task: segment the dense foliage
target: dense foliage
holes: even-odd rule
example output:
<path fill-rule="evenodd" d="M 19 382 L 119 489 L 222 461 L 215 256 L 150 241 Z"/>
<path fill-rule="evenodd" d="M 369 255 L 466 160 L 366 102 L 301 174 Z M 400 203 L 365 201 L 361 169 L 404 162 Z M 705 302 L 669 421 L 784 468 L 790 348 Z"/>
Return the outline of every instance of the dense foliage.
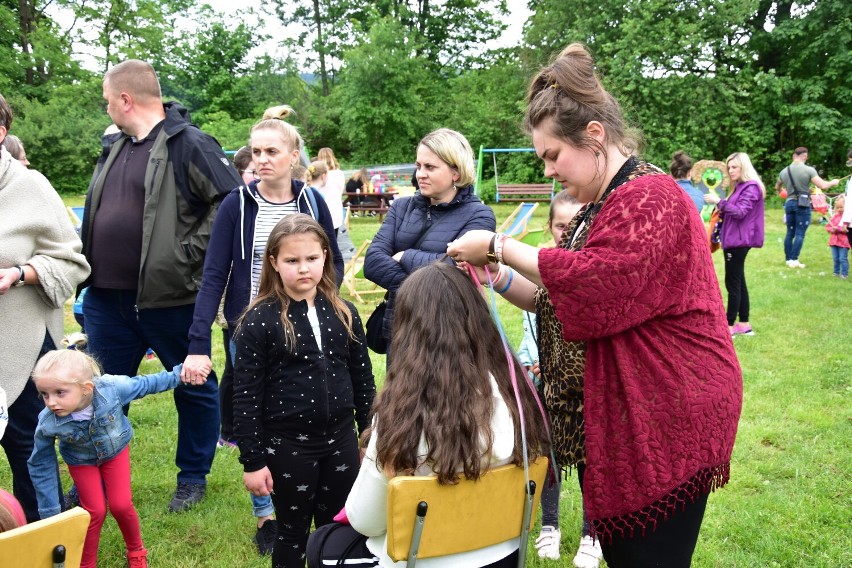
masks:
<path fill-rule="evenodd" d="M 275 1 L 268 4 L 269 15 L 238 11 L 226 17 L 183 0 L 0 0 L 0 89 L 18 115 L 12 130 L 24 140 L 31 162 L 63 192 L 84 192 L 99 148 L 99 135 L 110 121 L 102 110 L 100 79 L 104 68 L 131 56 L 150 60 L 160 73 L 164 95 L 188 106 L 195 121 L 231 150 L 245 144 L 249 128 L 269 105 L 288 103 L 296 109 L 295 121 L 312 149 L 331 145 L 346 165 L 411 161 L 417 139 L 438 125 L 464 131 L 474 147 L 509 147 L 529 145 L 519 128 L 527 79 L 571 41 L 584 41 L 595 54 L 606 85 L 618 96 L 633 123 L 645 131 L 647 158 L 665 167 L 673 151 L 683 148 L 694 157 L 722 159 L 734 151 L 747 151 L 770 184 L 796 145 L 809 146 L 812 163 L 827 176 L 845 175 L 845 155 L 852 139 L 852 22 L 845 0 L 819 0 L 801 3 L 790 0 L 600 0 L 534 0 L 521 45 L 490 51 L 483 44 L 504 32 L 505 0 L 391 0 L 367 3 L 350 0 Z M 502 181 L 536 181 L 542 174 L 532 155 L 501 155 L 498 162 Z M 277 20 L 288 37 L 286 59 L 276 54 L 257 55 L 251 51 L 268 40 L 251 23 L 261 18 Z"/>

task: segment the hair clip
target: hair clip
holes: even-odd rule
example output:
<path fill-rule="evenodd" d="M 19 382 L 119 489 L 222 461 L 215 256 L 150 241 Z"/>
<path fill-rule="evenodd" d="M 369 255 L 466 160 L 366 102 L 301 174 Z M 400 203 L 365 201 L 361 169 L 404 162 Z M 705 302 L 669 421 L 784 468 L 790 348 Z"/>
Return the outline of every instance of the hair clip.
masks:
<path fill-rule="evenodd" d="M 75 344 L 69 344 L 66 348 L 66 349 L 71 350 L 77 350 L 77 345 Z"/>
<path fill-rule="evenodd" d="M 308 167 L 308 170 L 312 175 L 315 171 L 315 167 L 312 165 Z"/>
<path fill-rule="evenodd" d="M 550 85 L 551 90 L 552 89 L 559 89 L 560 87 L 558 83 L 554 82 Z"/>

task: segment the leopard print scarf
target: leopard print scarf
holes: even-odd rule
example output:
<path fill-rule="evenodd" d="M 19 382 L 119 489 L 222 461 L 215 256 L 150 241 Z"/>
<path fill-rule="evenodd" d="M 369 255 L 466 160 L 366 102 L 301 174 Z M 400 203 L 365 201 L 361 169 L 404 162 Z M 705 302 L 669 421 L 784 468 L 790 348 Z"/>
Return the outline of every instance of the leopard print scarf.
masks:
<path fill-rule="evenodd" d="M 539 287 L 535 296 L 539 344 L 539 355 L 545 406 L 551 421 L 551 435 L 555 458 L 560 467 L 570 467 L 585 462 L 585 445 L 583 403 L 583 386 L 586 348 L 585 341 L 565 341 L 562 336 L 562 327 L 546 289 Z M 582 249 L 586 242 L 590 228 L 609 195 L 620 186 L 643 175 L 663 173 L 656 167 L 631 156 L 616 174 L 597 204 L 587 204 L 571 221 L 562 236 L 557 248 L 575 251 Z"/>

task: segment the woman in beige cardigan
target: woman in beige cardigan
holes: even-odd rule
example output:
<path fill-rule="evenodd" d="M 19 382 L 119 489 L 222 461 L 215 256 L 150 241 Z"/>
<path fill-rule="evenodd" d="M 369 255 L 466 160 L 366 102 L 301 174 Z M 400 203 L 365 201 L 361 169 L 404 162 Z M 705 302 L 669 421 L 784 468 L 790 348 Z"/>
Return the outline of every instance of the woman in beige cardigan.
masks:
<path fill-rule="evenodd" d="M 42 353 L 57 346 L 63 334 L 63 305 L 89 273 L 89 265 L 81 253 L 81 243 L 60 198 L 46 179 L 36 171 L 28 170 L 5 150 L 0 150 L 0 274 L 0 385 L 7 395 L 9 422 L 1 442 L 12 470 L 14 493 L 24 508 L 28 522 L 38 520 L 37 501 L 26 463 L 32 451 L 34 433 L 39 413 L 44 407 L 29 376 L 36 362 Z M 12 122 L 11 109 L 0 94 L 0 143 L 4 139 Z"/>

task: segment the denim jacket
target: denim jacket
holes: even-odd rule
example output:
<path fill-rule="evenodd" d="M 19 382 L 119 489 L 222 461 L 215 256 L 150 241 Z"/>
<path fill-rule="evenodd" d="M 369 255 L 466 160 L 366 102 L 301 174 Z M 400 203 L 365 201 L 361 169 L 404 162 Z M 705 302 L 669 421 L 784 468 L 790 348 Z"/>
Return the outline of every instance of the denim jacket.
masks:
<path fill-rule="evenodd" d="M 121 407 L 147 395 L 173 389 L 179 384 L 182 365 L 178 365 L 171 371 L 164 371 L 156 374 L 131 377 L 126 376 L 106 375 L 96 378 L 92 401 L 95 416 L 90 420 L 74 420 L 71 415 L 58 418 L 48 407 L 40 412 L 35 435 L 33 452 L 28 461 L 29 472 L 36 491 L 40 518 L 44 519 L 61 512 L 56 474 L 57 460 L 54 440 L 59 439 L 59 451 L 67 465 L 100 465 L 118 455 L 131 441 L 133 430 Z"/>

